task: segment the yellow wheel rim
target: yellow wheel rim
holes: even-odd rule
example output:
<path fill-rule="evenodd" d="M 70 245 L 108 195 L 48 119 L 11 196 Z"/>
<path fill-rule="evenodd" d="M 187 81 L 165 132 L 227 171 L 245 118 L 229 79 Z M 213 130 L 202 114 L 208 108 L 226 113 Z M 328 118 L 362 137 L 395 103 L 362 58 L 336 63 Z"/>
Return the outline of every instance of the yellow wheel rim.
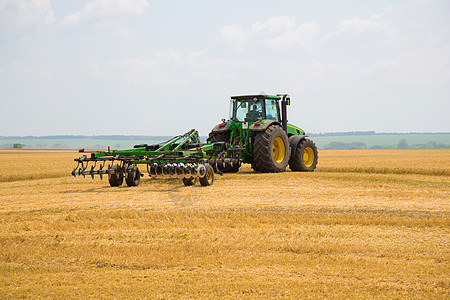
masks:
<path fill-rule="evenodd" d="M 207 178 L 208 182 L 212 182 L 213 174 L 213 173 L 212 169 L 208 169 L 207 176 Z"/>
<path fill-rule="evenodd" d="M 285 154 L 285 145 L 283 140 L 281 137 L 277 137 L 274 142 L 272 147 L 273 155 L 274 160 L 278 163 L 280 163 L 284 160 Z"/>
<path fill-rule="evenodd" d="M 310 167 L 313 165 L 314 161 L 314 152 L 312 148 L 310 147 L 306 147 L 303 153 L 303 160 L 304 164 L 306 167 Z"/>

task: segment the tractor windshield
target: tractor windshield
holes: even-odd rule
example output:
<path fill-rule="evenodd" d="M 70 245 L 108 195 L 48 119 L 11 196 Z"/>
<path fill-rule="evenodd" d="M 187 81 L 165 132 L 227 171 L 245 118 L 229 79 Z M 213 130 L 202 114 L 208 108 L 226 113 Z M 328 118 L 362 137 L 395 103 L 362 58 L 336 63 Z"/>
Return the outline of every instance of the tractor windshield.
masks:
<path fill-rule="evenodd" d="M 278 102 L 277 100 L 268 98 L 258 98 L 253 98 L 231 99 L 230 108 L 230 120 L 240 122 L 255 122 L 259 120 L 265 119 L 269 119 L 279 121 L 280 119 L 280 114 Z"/>
<path fill-rule="evenodd" d="M 263 119 L 265 116 L 263 106 L 263 102 L 258 99 L 254 98 L 255 99 L 238 99 L 240 100 L 233 99 L 231 100 L 230 111 L 230 120 L 234 121 L 243 122 L 254 122 Z"/>

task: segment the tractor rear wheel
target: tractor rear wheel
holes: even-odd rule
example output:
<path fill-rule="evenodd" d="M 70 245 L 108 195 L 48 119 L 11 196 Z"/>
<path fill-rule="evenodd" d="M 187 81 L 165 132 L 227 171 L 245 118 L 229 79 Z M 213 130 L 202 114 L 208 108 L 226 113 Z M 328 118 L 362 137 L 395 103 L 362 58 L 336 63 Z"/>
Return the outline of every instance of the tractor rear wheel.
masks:
<path fill-rule="evenodd" d="M 292 153 L 291 157 L 289 161 L 289 166 L 292 171 L 312 172 L 316 167 L 318 160 L 318 153 L 317 148 L 314 142 L 308 139 L 302 139 L 297 145 L 296 149 L 292 149 Z"/>
<path fill-rule="evenodd" d="M 125 177 L 126 184 L 130 187 L 139 185 L 141 176 L 141 174 L 137 166 L 130 166 L 128 169 L 126 174 Z"/>
<path fill-rule="evenodd" d="M 273 173 L 285 171 L 289 161 L 290 155 L 290 148 L 287 135 L 283 129 L 277 125 L 269 127 L 263 132 L 256 135 L 254 139 L 253 149 L 254 163 L 254 169 L 258 170 L 265 173 L 269 172 Z"/>
<path fill-rule="evenodd" d="M 122 185 L 124 177 L 123 173 L 119 165 L 113 165 L 111 169 L 115 172 L 113 173 L 108 175 L 109 184 L 113 187 Z"/>
<path fill-rule="evenodd" d="M 252 169 L 256 172 L 259 172 L 259 170 L 255 163 L 253 161 L 251 164 Z"/>

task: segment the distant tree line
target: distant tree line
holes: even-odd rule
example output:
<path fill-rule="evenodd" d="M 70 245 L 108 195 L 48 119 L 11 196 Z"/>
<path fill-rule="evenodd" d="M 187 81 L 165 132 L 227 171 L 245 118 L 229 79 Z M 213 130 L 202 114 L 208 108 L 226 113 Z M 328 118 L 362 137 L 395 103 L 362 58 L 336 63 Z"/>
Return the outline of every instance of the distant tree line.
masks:
<path fill-rule="evenodd" d="M 434 141 L 429 141 L 428 143 L 420 144 L 413 144 L 409 145 L 405 139 L 403 139 L 397 144 L 397 148 L 400 149 L 423 149 L 442 148 L 450 148 L 450 145 L 449 145 L 442 143 L 438 143 Z"/>
<path fill-rule="evenodd" d="M 409 145 L 405 139 L 403 139 L 396 145 L 374 145 L 368 148 L 365 143 L 359 142 L 343 143 L 345 142 L 331 142 L 322 149 L 331 150 L 341 150 L 362 149 L 422 149 L 445 148 L 450 148 L 450 145 L 434 142 L 436 141 L 429 141 L 428 143 L 420 144 L 413 144 Z"/>
<path fill-rule="evenodd" d="M 312 137 L 329 136 L 344 136 L 363 135 L 374 135 L 377 133 L 374 131 L 352 131 L 348 132 L 335 132 L 317 133 L 308 133 L 308 136 Z"/>
<path fill-rule="evenodd" d="M 450 134 L 450 132 L 417 132 L 395 133 L 378 133 L 374 131 L 351 131 L 347 132 L 336 132 L 314 133 L 309 133 L 308 131 L 307 135 L 311 137 L 333 136 L 346 136 L 365 135 L 431 135 L 429 134 L 438 135 L 446 135 Z"/>
<path fill-rule="evenodd" d="M 13 139 L 24 139 L 28 140 L 51 139 L 57 140 L 62 139 L 86 139 L 107 140 L 147 140 L 145 139 L 152 140 L 168 140 L 174 136 L 149 136 L 127 135 L 100 135 L 96 136 L 74 135 L 55 135 L 53 136 L 0 136 L 0 139 L 8 140 Z"/>

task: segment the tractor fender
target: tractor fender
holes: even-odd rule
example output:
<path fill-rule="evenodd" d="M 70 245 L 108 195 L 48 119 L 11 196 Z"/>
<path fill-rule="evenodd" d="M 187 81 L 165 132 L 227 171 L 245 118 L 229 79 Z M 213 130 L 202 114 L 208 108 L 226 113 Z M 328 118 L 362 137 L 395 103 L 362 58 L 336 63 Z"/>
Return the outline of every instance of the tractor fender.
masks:
<path fill-rule="evenodd" d="M 296 149 L 301 140 L 305 139 L 308 136 L 306 135 L 293 135 L 289 137 L 289 142 L 292 153 L 291 151 L 292 155 L 293 154 L 295 153 L 294 149 Z"/>
<path fill-rule="evenodd" d="M 282 125 L 278 122 L 273 120 L 270 120 L 264 123 L 260 123 L 260 125 L 258 126 L 254 125 L 260 122 L 256 122 L 249 126 L 249 130 L 252 131 L 257 132 L 261 131 L 265 131 L 268 127 L 273 125 L 277 125 L 281 126 Z"/>
<path fill-rule="evenodd" d="M 225 132 L 229 130 L 230 130 L 231 126 L 231 124 L 225 124 L 225 126 L 221 127 L 219 126 L 223 124 L 222 122 L 221 124 L 217 124 L 212 130 L 211 133 L 218 133 Z"/>

